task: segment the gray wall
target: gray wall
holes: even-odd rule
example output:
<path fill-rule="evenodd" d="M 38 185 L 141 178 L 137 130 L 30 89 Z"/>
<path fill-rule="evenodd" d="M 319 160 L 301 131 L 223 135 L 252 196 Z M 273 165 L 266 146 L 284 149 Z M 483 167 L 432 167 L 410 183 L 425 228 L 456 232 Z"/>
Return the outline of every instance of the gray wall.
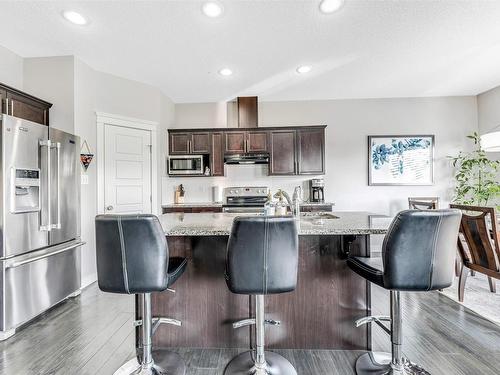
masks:
<path fill-rule="evenodd" d="M 336 202 L 336 210 L 365 210 L 381 213 L 393 213 L 406 207 L 408 196 L 440 196 L 444 204 L 450 200 L 453 188 L 452 169 L 447 157 L 470 147 L 465 136 L 477 130 L 477 106 L 475 97 L 447 97 L 441 98 L 378 99 L 279 102 L 259 102 L 259 126 L 275 126 L 328 124 L 326 135 L 326 200 Z M 431 186 L 414 186 L 376 187 L 367 185 L 367 136 L 375 134 L 434 134 L 436 138 L 435 157 L 435 184 Z M 171 202 L 176 184 L 184 183 L 187 193 L 186 200 L 200 201 L 211 200 L 211 185 L 225 186 L 266 184 L 275 189 L 281 187 L 291 192 L 294 185 L 301 184 L 307 188 L 307 181 L 312 177 L 268 177 L 262 167 L 233 166 L 228 168 L 227 178 L 166 178 L 164 182 L 164 202 Z M 220 118 L 220 104 L 214 102 L 212 106 L 205 104 L 188 104 L 176 105 L 175 127 L 214 127 L 214 120 Z M 215 124 L 222 127 L 226 124 L 220 122 Z"/>
<path fill-rule="evenodd" d="M 96 120 L 96 112 L 102 112 L 140 119 L 158 122 L 157 132 L 159 145 L 158 158 L 160 166 L 158 174 L 158 202 L 161 202 L 161 179 L 164 174 L 166 147 L 166 130 L 173 121 L 174 106 L 171 100 L 154 87 L 96 71 L 80 60 L 72 56 L 33 58 L 24 59 L 24 85 L 26 90 L 37 96 L 53 103 L 51 111 L 51 126 L 79 135 L 82 142 L 86 140 L 95 156 L 92 163 L 86 173 L 88 177 L 88 184 L 81 186 L 81 213 L 82 239 L 88 243 L 82 249 L 82 284 L 86 285 L 96 280 L 94 218 L 98 211 L 97 204 L 97 162 L 99 155 L 96 154 L 97 137 Z"/>
<path fill-rule="evenodd" d="M 11 51 L 1 46 L 0 47 L 0 82 L 15 88 L 22 89 L 23 85 L 23 58 L 19 56 Z"/>
<path fill-rule="evenodd" d="M 24 90 L 33 95 L 52 103 L 53 105 L 50 111 L 50 126 L 70 133 L 74 133 L 74 56 L 59 56 L 57 57 L 29 58 L 24 59 Z"/>

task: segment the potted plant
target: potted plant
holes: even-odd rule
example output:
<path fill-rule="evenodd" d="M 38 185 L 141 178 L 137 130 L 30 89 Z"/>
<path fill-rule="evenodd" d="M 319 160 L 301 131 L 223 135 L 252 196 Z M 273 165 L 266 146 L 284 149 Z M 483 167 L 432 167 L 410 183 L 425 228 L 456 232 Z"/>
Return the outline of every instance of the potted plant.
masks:
<path fill-rule="evenodd" d="M 472 135 L 466 136 L 474 142 L 475 148 L 472 152 L 459 152 L 458 156 L 450 158 L 456 170 L 454 175 L 456 182 L 455 193 L 452 202 L 460 204 L 481 206 L 496 205 L 498 210 L 500 207 L 500 183 L 499 179 L 500 161 L 488 159 L 486 152 L 481 147 L 479 134 L 475 131 Z"/>

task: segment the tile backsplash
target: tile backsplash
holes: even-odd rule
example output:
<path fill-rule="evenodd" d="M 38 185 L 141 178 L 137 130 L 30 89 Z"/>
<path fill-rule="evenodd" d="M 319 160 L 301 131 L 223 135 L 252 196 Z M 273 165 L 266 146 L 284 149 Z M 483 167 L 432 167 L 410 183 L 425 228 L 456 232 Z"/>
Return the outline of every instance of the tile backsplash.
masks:
<path fill-rule="evenodd" d="M 174 192 L 179 184 L 183 185 L 186 191 L 185 202 L 213 202 L 213 187 L 218 186 L 221 192 L 224 187 L 235 186 L 265 186 L 270 188 L 273 193 L 278 189 L 283 189 L 291 196 L 295 187 L 299 185 L 303 187 L 304 199 L 308 200 L 309 194 L 309 180 L 316 176 L 268 176 L 268 165 L 226 165 L 226 177 L 164 177 L 162 183 L 162 203 L 166 204 L 174 202 Z"/>

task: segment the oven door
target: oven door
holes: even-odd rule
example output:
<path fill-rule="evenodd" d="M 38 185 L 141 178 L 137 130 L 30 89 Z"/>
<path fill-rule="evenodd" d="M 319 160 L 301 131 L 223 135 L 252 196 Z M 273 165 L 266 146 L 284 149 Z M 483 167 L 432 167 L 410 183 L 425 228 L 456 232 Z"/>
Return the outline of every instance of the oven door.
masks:
<path fill-rule="evenodd" d="M 170 156 L 168 160 L 168 175 L 203 175 L 204 171 L 203 155 L 180 155 L 178 156 Z"/>

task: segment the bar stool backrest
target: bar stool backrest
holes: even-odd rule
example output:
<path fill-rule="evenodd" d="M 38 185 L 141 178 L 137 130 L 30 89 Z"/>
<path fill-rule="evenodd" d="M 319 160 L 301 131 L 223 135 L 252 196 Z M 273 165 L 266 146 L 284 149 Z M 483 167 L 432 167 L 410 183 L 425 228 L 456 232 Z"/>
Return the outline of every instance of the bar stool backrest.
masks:
<path fill-rule="evenodd" d="M 169 254 L 165 234 L 156 216 L 152 215 L 98 215 L 95 220 L 96 230 L 96 249 L 98 280 L 100 289 L 107 292 L 127 294 L 148 293 L 167 289 L 168 283 L 168 264 Z"/>
<path fill-rule="evenodd" d="M 294 290 L 297 282 L 298 254 L 298 233 L 294 217 L 238 217 L 234 219 L 227 247 L 226 276 L 227 284 L 232 293 L 262 295 L 288 292 Z"/>
<path fill-rule="evenodd" d="M 406 291 L 425 291 L 441 289 L 450 286 L 453 280 L 456 245 L 461 214 L 459 210 L 447 209 L 445 210 L 408 210 L 400 212 L 394 219 L 384 240 L 382 252 L 384 267 L 384 286 L 388 289 Z"/>

